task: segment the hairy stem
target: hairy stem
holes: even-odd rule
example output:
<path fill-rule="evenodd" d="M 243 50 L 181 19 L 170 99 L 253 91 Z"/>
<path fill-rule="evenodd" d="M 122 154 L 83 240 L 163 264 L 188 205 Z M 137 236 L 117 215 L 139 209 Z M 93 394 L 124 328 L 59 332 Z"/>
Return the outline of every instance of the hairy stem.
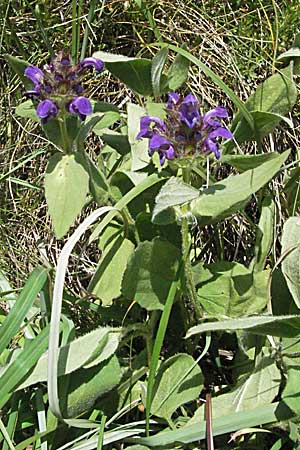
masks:
<path fill-rule="evenodd" d="M 194 284 L 193 276 L 192 271 L 190 259 L 190 239 L 188 217 L 183 216 L 181 224 L 182 244 L 182 251 L 184 263 L 185 280 L 186 284 L 187 291 L 191 302 L 192 302 L 196 320 L 198 321 L 202 316 L 202 310 L 198 302 L 196 290 Z M 183 169 L 183 181 L 188 184 L 190 184 L 190 178 L 191 168 L 187 167 Z M 188 212 L 188 208 L 183 212 Z"/>

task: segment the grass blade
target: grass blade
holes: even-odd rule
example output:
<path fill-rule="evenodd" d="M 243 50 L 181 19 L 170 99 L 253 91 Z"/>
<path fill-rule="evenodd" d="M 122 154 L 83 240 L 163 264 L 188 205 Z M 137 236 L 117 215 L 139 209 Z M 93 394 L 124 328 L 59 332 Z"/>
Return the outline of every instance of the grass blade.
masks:
<path fill-rule="evenodd" d="M 0 355 L 18 331 L 26 315 L 46 281 L 48 271 L 39 265 L 30 276 L 14 306 L 4 321 L 1 327 L 0 346 Z"/>
<path fill-rule="evenodd" d="M 3 435 L 4 438 L 10 450 L 15 450 L 15 448 L 13 444 L 5 427 L 3 422 L 2 421 L 0 417 L 0 430 Z"/>
<path fill-rule="evenodd" d="M 74 246 L 90 225 L 94 223 L 100 217 L 107 212 L 122 213 L 115 208 L 109 206 L 99 208 L 87 217 L 79 226 L 64 246 L 58 260 L 54 286 L 53 293 L 53 301 L 50 326 L 48 360 L 48 391 L 49 405 L 51 410 L 55 416 L 62 420 L 64 420 L 60 409 L 58 391 L 58 367 L 59 345 L 59 339 L 60 323 L 62 304 L 64 282 L 69 258 Z M 72 426 L 76 426 L 76 422 L 74 420 L 70 420 L 66 423 L 72 424 Z M 84 426 L 85 421 L 81 420 L 78 426 Z M 86 426 L 90 426 L 87 422 Z"/>
<path fill-rule="evenodd" d="M 264 424 L 285 420 L 292 417 L 293 413 L 281 402 L 275 403 L 251 410 L 245 411 L 241 411 L 213 420 L 213 435 L 217 436 L 244 428 L 247 428 Z M 159 447 L 170 446 L 178 443 L 187 444 L 205 439 L 206 429 L 206 424 L 205 421 L 201 422 L 201 423 L 183 427 L 177 430 L 163 432 L 151 437 L 128 439 L 132 442 L 151 447 Z"/>
<path fill-rule="evenodd" d="M 77 60 L 78 46 L 78 41 L 77 34 L 78 30 L 77 25 L 77 18 L 78 20 L 77 13 L 77 0 L 72 0 L 72 44 L 71 53 L 73 64 L 76 64 Z"/>
<path fill-rule="evenodd" d="M 219 76 L 217 75 L 201 61 L 186 50 L 179 48 L 172 44 L 168 44 L 168 48 L 179 54 L 180 54 L 193 63 L 199 67 L 207 76 L 211 78 L 213 82 L 217 84 L 228 96 L 239 110 L 243 116 L 250 126 L 252 130 L 255 130 L 254 121 L 252 116 L 244 104 Z M 165 46 L 166 44 L 156 43 L 160 46 Z"/>
<path fill-rule="evenodd" d="M 150 413 L 153 396 L 153 389 L 155 378 L 156 371 L 158 364 L 159 357 L 165 335 L 168 323 L 169 318 L 176 293 L 178 287 L 180 283 L 180 273 L 182 269 L 182 265 L 180 265 L 175 280 L 172 282 L 160 320 L 158 329 L 153 348 L 153 351 L 151 359 L 149 375 L 147 387 L 146 408 L 146 430 L 147 436 L 149 435 L 150 421 Z"/>
<path fill-rule="evenodd" d="M 20 352 L 16 358 L 7 368 L 0 378 L 0 410 L 9 399 L 13 390 L 20 384 L 45 351 L 47 348 L 49 327 L 45 327 L 34 340 L 28 340 L 24 349 Z"/>
<path fill-rule="evenodd" d="M 95 8 L 96 6 L 96 0 L 92 0 L 91 4 L 90 5 L 88 16 L 83 39 L 81 50 L 80 60 L 83 60 L 86 54 L 88 39 L 90 29 L 92 20 L 93 20 Z M 100 11 L 99 16 L 101 16 L 103 10 L 104 2 L 106 0 L 102 0 L 102 6 Z"/>

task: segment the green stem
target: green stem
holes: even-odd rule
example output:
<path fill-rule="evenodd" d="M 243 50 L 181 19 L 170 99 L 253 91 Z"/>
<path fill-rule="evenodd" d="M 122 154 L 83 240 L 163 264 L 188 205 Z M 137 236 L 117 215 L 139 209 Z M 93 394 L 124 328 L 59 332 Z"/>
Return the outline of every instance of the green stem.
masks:
<path fill-rule="evenodd" d="M 67 153 L 70 153 L 71 149 L 71 147 L 68 135 L 66 124 L 66 120 L 63 118 L 59 120 L 60 131 L 61 133 L 63 146 L 63 150 Z"/>
<path fill-rule="evenodd" d="M 195 288 L 192 271 L 190 259 L 190 244 L 189 225 L 187 217 L 183 217 L 181 222 L 182 244 L 182 251 L 184 264 L 185 274 L 185 279 L 187 291 L 194 308 L 195 316 L 197 321 L 202 318 L 202 310 L 198 302 L 196 289 Z M 191 166 L 182 168 L 183 180 L 186 184 L 190 184 Z M 183 212 L 188 212 L 188 205 L 182 208 L 185 210 Z"/>

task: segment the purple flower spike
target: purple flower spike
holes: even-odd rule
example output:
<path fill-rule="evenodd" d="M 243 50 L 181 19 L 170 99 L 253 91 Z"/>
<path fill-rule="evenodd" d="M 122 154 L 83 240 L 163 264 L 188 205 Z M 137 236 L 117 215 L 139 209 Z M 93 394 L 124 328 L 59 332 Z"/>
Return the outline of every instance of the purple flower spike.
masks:
<path fill-rule="evenodd" d="M 160 119 L 156 117 L 152 116 L 142 116 L 140 120 L 140 131 L 136 137 L 136 139 L 146 138 L 150 138 L 152 137 L 154 133 L 151 127 L 152 122 L 153 123 L 157 129 L 163 131 L 165 130 L 165 126 L 164 122 Z"/>
<path fill-rule="evenodd" d="M 104 65 L 103 61 L 97 58 L 93 57 L 86 57 L 88 58 L 84 58 L 80 63 L 80 65 L 82 68 L 90 66 L 96 67 L 94 68 L 98 71 L 99 71 L 103 70 L 104 66 Z"/>
<path fill-rule="evenodd" d="M 50 118 L 52 117 L 56 117 L 58 110 L 57 105 L 52 101 L 48 99 L 47 99 L 38 104 L 37 113 L 38 117 L 40 117 L 43 123 L 47 123 Z"/>
<path fill-rule="evenodd" d="M 34 66 L 30 66 L 26 68 L 24 72 L 24 75 L 32 81 L 35 85 L 39 84 L 42 80 L 44 76 L 44 74 L 38 67 Z"/>
<path fill-rule="evenodd" d="M 173 107 L 178 103 L 179 99 L 179 95 L 175 92 L 173 92 L 168 94 L 168 100 L 166 106 L 166 108 L 171 110 L 175 108 Z"/>
<path fill-rule="evenodd" d="M 197 99 L 194 95 L 190 94 L 183 99 L 183 100 L 179 108 L 180 115 L 180 119 L 190 128 L 193 128 L 195 125 L 200 119 L 199 107 L 199 103 Z"/>
<path fill-rule="evenodd" d="M 78 114 L 78 115 L 82 121 L 85 120 L 85 119 L 87 115 L 92 113 L 92 107 L 90 101 L 86 98 L 82 96 L 79 96 L 72 100 L 70 104 L 69 105 L 69 111 L 73 114 Z"/>
<path fill-rule="evenodd" d="M 205 128 L 210 126 L 214 127 L 216 126 L 220 126 L 220 122 L 213 120 L 214 117 L 223 119 L 224 118 L 228 118 L 228 113 L 226 109 L 226 108 L 218 106 L 204 114 L 203 119 L 203 123 Z"/>

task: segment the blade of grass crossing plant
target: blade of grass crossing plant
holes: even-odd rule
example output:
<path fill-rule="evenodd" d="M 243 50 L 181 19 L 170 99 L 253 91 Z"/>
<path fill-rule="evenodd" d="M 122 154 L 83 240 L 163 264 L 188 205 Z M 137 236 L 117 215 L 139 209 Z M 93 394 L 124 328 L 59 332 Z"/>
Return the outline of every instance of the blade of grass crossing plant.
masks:
<path fill-rule="evenodd" d="M 115 205 L 115 210 L 111 211 L 107 215 L 95 229 L 92 233 L 89 239 L 89 243 L 96 239 L 97 237 L 102 231 L 109 223 L 116 214 L 116 210 L 120 210 L 126 206 L 135 198 L 139 195 L 146 190 L 159 182 L 164 181 L 164 177 L 157 174 L 152 174 L 124 195 Z"/>
<path fill-rule="evenodd" d="M 217 436 L 234 431 L 242 429 L 279 421 L 286 420 L 292 417 L 293 413 L 281 402 L 272 404 L 249 410 L 227 415 L 223 417 L 213 420 L 213 435 Z M 172 445 L 180 443 L 187 444 L 205 439 L 206 431 L 206 425 L 204 420 L 200 423 L 185 426 L 176 430 L 168 431 L 149 437 L 143 438 L 137 438 L 129 439 L 129 441 L 143 445 L 153 447 L 163 447 L 173 448 Z"/>
<path fill-rule="evenodd" d="M 215 83 L 225 92 L 235 105 L 241 112 L 246 121 L 248 122 L 252 130 L 255 130 L 253 117 L 243 103 L 229 87 L 224 83 L 222 79 L 203 63 L 198 59 L 192 55 L 187 51 L 183 49 L 170 44 L 168 44 L 168 48 L 175 52 L 180 54 L 189 60 L 200 68 L 205 74 L 211 78 L 214 83 Z M 166 44 L 158 43 L 158 45 L 162 46 Z"/>
<path fill-rule="evenodd" d="M 136 5 L 137 5 L 148 21 L 150 26 L 151 27 L 156 39 L 161 42 L 162 40 L 161 34 L 159 28 L 158 28 L 154 18 L 147 4 L 147 1 L 139 0 L 135 0 Z"/>
<path fill-rule="evenodd" d="M 2 421 L 0 417 L 0 430 L 3 435 L 4 438 L 10 450 L 15 450 L 15 448 L 6 429 L 3 422 Z"/>
<path fill-rule="evenodd" d="M 176 279 L 172 282 L 161 317 L 157 333 L 155 340 L 151 359 L 149 375 L 147 387 L 146 406 L 146 430 L 147 436 L 149 436 L 150 424 L 150 415 L 151 407 L 153 396 L 153 389 L 155 378 L 156 370 L 158 365 L 159 357 L 165 335 L 173 303 L 176 293 L 178 287 L 180 282 L 180 273 L 182 269 L 182 263 L 178 269 Z"/>
<path fill-rule="evenodd" d="M 40 433 L 47 431 L 46 420 L 45 407 L 43 399 L 43 395 L 41 389 L 38 389 L 35 394 L 36 407 L 37 413 L 38 422 L 39 430 Z M 40 449 L 43 450 L 47 450 L 48 445 L 46 440 L 43 442 L 41 439 Z"/>
<path fill-rule="evenodd" d="M 34 12 L 40 30 L 41 36 L 42 34 L 43 41 L 46 45 L 50 56 L 51 56 L 52 59 L 55 55 L 49 40 L 47 35 L 45 31 L 45 27 L 43 25 L 41 15 L 40 8 L 38 4 L 36 4 Z"/>
<path fill-rule="evenodd" d="M 70 255 L 76 243 L 89 227 L 91 225 L 101 216 L 108 212 L 120 212 L 125 222 L 126 220 L 122 213 L 113 207 L 108 206 L 106 207 L 101 207 L 88 216 L 79 226 L 64 246 L 58 260 L 56 273 L 53 292 L 53 301 L 50 325 L 48 360 L 48 391 L 49 405 L 51 410 L 55 416 L 62 420 L 64 419 L 60 410 L 58 392 L 58 366 L 59 344 L 59 335 L 63 293 L 65 276 Z M 72 421 L 72 426 L 76 426 L 74 420 L 65 421 L 70 424 Z M 84 421 L 81 420 L 81 425 L 78 426 L 84 425 Z"/>
<path fill-rule="evenodd" d="M 101 419 L 101 421 L 99 429 L 99 434 L 97 446 L 97 450 L 102 450 L 103 446 L 104 431 L 106 419 L 106 417 L 104 414 Z"/>
<path fill-rule="evenodd" d="M 72 60 L 74 64 L 77 62 L 78 45 L 77 32 L 77 0 L 72 0 L 72 48 L 71 52 L 72 56 Z"/>
<path fill-rule="evenodd" d="M 93 19 L 97 0 L 92 0 L 90 6 L 87 21 L 85 28 L 84 36 L 82 44 L 81 51 L 80 60 L 83 60 L 86 54 L 86 50 L 88 41 L 89 32 L 91 27 L 91 23 Z M 102 0 L 102 4 L 100 12 L 98 16 L 98 19 L 101 14 L 102 14 L 104 2 L 106 0 Z"/>
<path fill-rule="evenodd" d="M 48 271 L 42 267 L 37 267 L 32 273 L 26 283 L 18 299 L 8 315 L 5 319 L 1 327 L 0 346 L 0 355 L 18 331 L 26 315 L 46 281 Z"/>
<path fill-rule="evenodd" d="M 38 335 L 35 339 L 30 339 L 25 347 L 16 357 L 2 374 L 0 378 L 0 410 L 4 406 L 11 396 L 11 394 L 24 379 L 45 351 L 46 351 L 48 339 L 49 328 L 45 327 Z"/>
<path fill-rule="evenodd" d="M 152 61 L 151 72 L 151 76 L 152 86 L 155 99 L 156 98 L 160 96 L 161 92 L 161 78 L 163 70 L 168 54 L 168 47 L 163 47 L 155 56 Z"/>
<path fill-rule="evenodd" d="M 11 406 L 9 414 L 8 422 L 7 423 L 6 430 L 9 436 L 12 441 L 14 440 L 14 435 L 16 428 L 19 416 L 19 409 L 21 401 L 21 399 L 18 394 L 14 394 L 11 401 Z M 10 448 L 6 440 L 5 442 L 3 442 L 2 450 L 7 450 Z"/>
<path fill-rule="evenodd" d="M 78 61 L 80 45 L 80 29 L 81 27 L 80 18 L 82 14 L 82 10 L 83 0 L 78 0 L 77 20 L 76 22 L 77 32 L 76 34 L 77 38 L 77 49 L 76 60 L 76 64 Z"/>

